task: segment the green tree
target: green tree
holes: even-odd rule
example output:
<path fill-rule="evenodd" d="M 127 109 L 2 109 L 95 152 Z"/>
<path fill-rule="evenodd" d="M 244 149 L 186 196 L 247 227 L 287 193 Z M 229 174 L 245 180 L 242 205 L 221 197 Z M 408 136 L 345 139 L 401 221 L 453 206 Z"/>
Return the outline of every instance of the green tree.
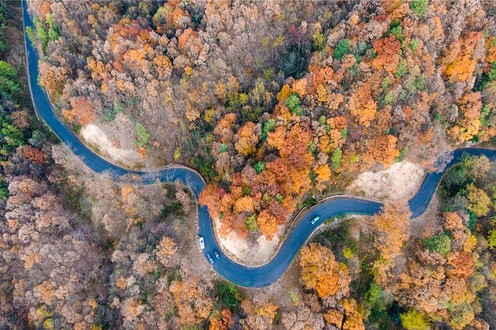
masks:
<path fill-rule="evenodd" d="M 424 90 L 425 88 L 426 80 L 425 82 L 425 77 L 423 74 L 419 76 L 415 79 L 414 85 L 417 90 Z"/>
<path fill-rule="evenodd" d="M 292 93 L 286 100 L 285 104 L 293 115 L 301 116 L 303 115 L 303 111 L 299 95 L 296 93 Z"/>
<path fill-rule="evenodd" d="M 396 39 L 401 42 L 403 39 L 403 31 L 401 26 L 399 25 L 398 25 L 391 28 L 390 33 L 395 36 Z"/>
<path fill-rule="evenodd" d="M 404 76 L 408 71 L 408 64 L 406 60 L 402 60 L 398 65 L 397 70 L 395 74 L 396 77 L 400 78 Z"/>
<path fill-rule="evenodd" d="M 391 105 L 394 101 L 394 95 L 393 91 L 388 91 L 384 97 L 384 104 L 387 105 Z"/>
<path fill-rule="evenodd" d="M 284 73 L 285 77 L 293 77 L 297 79 L 301 78 L 305 74 L 307 70 L 309 55 L 309 53 L 305 46 L 299 45 L 289 45 L 286 50 L 283 61 L 280 66 L 281 71 Z"/>
<path fill-rule="evenodd" d="M 58 39 L 60 35 L 59 28 L 54 22 L 51 14 L 48 14 L 46 19 L 49 25 L 48 34 L 49 40 L 50 40 L 54 41 Z"/>
<path fill-rule="evenodd" d="M 246 226 L 249 231 L 257 231 L 258 229 L 257 216 L 254 214 L 247 218 L 245 222 Z"/>
<path fill-rule="evenodd" d="M 430 329 L 430 323 L 422 313 L 417 312 L 417 311 L 412 309 L 406 313 L 401 314 L 400 317 L 403 327 L 408 330 L 426 330 Z"/>
<path fill-rule="evenodd" d="M 0 143 L 1 147 L 0 152 L 0 160 L 5 160 L 7 156 L 14 152 L 16 148 L 25 144 L 23 132 L 15 126 L 11 124 L 11 119 L 7 116 L 3 117 L 0 117 Z"/>
<path fill-rule="evenodd" d="M 228 151 L 228 146 L 226 144 L 222 143 L 219 146 L 219 153 L 223 153 Z"/>
<path fill-rule="evenodd" d="M 262 142 L 266 141 L 266 140 L 268 136 L 268 132 L 273 132 L 276 126 L 276 120 L 272 118 L 272 119 L 267 120 L 264 124 L 262 130 Z"/>
<path fill-rule="evenodd" d="M 236 310 L 239 309 L 240 303 L 242 299 L 242 296 L 235 285 L 227 282 L 222 281 L 217 284 L 217 296 L 219 300 L 223 307 L 227 307 L 227 308 Z"/>
<path fill-rule="evenodd" d="M 490 81 L 496 81 L 496 62 L 492 63 L 491 67 L 488 73 L 488 77 Z"/>
<path fill-rule="evenodd" d="M 18 93 L 20 89 L 18 81 L 18 77 L 16 69 L 11 65 L 4 61 L 0 61 L 0 96 L 3 98 L 14 98 L 17 93 Z"/>
<path fill-rule="evenodd" d="M 47 140 L 46 134 L 39 130 L 34 130 L 32 133 L 31 138 L 28 139 L 29 144 L 36 148 L 37 148 L 41 147 L 44 142 Z"/>
<path fill-rule="evenodd" d="M 340 40 L 336 46 L 336 47 L 333 52 L 333 57 L 337 59 L 341 60 L 345 55 L 350 53 L 350 40 L 348 39 L 344 39 Z"/>
<path fill-rule="evenodd" d="M 4 181 L 0 181 L 0 200 L 1 200 L 9 196 L 9 193 L 8 188 L 5 182 Z"/>
<path fill-rule="evenodd" d="M 384 292 L 381 286 L 373 282 L 372 282 L 369 287 L 365 295 L 365 309 L 369 311 L 370 313 L 368 317 L 368 322 L 378 322 L 385 321 L 388 316 L 387 310 L 388 308 L 388 299 L 385 298 Z"/>
<path fill-rule="evenodd" d="M 258 162 L 254 165 L 254 169 L 255 169 L 257 173 L 260 173 L 266 169 L 266 163 L 261 161 L 259 162 Z"/>
<path fill-rule="evenodd" d="M 496 229 L 493 229 L 489 231 L 488 242 L 488 246 L 489 244 L 490 249 L 494 249 L 496 246 Z"/>
<path fill-rule="evenodd" d="M 347 138 L 348 134 L 348 130 L 349 129 L 345 128 L 341 131 L 341 137 L 345 139 Z"/>
<path fill-rule="evenodd" d="M 419 44 L 419 39 L 417 38 L 413 38 L 410 43 L 410 45 L 409 45 L 411 50 L 413 51 L 411 52 L 415 52 Z"/>
<path fill-rule="evenodd" d="M 341 148 L 338 148 L 334 150 L 332 157 L 332 169 L 335 171 L 337 171 L 341 165 L 342 155 L 343 154 Z"/>
<path fill-rule="evenodd" d="M 451 250 L 451 240 L 449 236 L 444 233 L 443 233 L 427 238 L 422 241 L 422 245 L 424 248 L 430 250 L 428 251 L 436 252 L 444 256 L 446 256 Z"/>
<path fill-rule="evenodd" d="M 421 18 L 425 15 L 427 7 L 429 0 L 413 0 L 410 4 L 410 8 L 415 14 L 417 16 Z"/>
<path fill-rule="evenodd" d="M 138 137 L 138 144 L 143 146 L 147 144 L 149 140 L 150 136 L 149 132 L 145 129 L 143 125 L 139 123 L 138 122 L 135 126 Z"/>
<path fill-rule="evenodd" d="M 373 306 L 374 305 L 382 299 L 383 291 L 380 285 L 373 283 L 372 282 L 369 288 L 365 294 L 365 298 L 367 303 Z"/>
<path fill-rule="evenodd" d="M 45 29 L 44 25 L 37 16 L 34 16 L 33 21 L 35 27 L 36 35 L 41 44 L 43 53 L 45 54 L 46 52 L 46 48 L 50 39 L 48 33 L 49 32 Z"/>
<path fill-rule="evenodd" d="M 492 249 L 496 248 L 496 218 L 493 218 L 490 223 L 491 224 L 491 228 L 488 232 L 488 237 L 487 239 L 489 248 L 492 250 Z"/>
<path fill-rule="evenodd" d="M 6 50 L 7 48 L 7 43 L 5 37 L 5 25 L 6 21 L 5 17 L 9 15 L 9 9 L 6 1 L 2 0 L 1 2 L 0 0 L 0 51 L 2 52 Z"/>

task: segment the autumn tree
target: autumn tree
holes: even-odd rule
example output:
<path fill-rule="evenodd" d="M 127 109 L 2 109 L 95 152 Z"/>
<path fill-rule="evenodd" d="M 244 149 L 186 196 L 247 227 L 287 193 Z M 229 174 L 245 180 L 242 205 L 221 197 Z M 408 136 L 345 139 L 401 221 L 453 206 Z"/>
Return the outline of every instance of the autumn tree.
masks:
<path fill-rule="evenodd" d="M 395 159 L 401 154 L 397 147 L 397 143 L 398 139 L 392 135 L 380 135 L 366 142 L 367 152 L 364 156 L 364 161 L 369 164 L 373 164 L 379 162 L 387 167 L 394 163 Z"/>
<path fill-rule="evenodd" d="M 387 72 L 396 73 L 399 63 L 401 59 L 400 52 L 401 48 L 400 43 L 394 35 L 391 35 L 387 38 L 383 38 L 379 39 L 374 42 L 374 48 L 377 53 L 377 57 L 374 58 L 371 62 L 372 67 L 377 70 L 382 69 L 386 70 Z"/>
<path fill-rule="evenodd" d="M 345 319 L 344 317 L 344 322 L 342 328 L 344 330 L 360 329 L 363 330 L 365 329 L 361 315 L 360 315 L 356 301 L 353 299 L 345 299 L 343 302 L 344 313 Z"/>
<path fill-rule="evenodd" d="M 457 121 L 457 125 L 453 126 L 450 131 L 451 136 L 457 141 L 461 142 L 468 141 L 472 139 L 478 134 L 480 127 L 480 121 L 482 104 L 480 92 L 465 94 L 458 102 L 461 113 Z"/>
<path fill-rule="evenodd" d="M 94 120 L 95 116 L 95 111 L 91 102 L 87 99 L 83 97 L 77 97 L 71 101 L 72 111 L 72 115 L 74 115 L 80 125 L 85 125 L 90 123 Z"/>
<path fill-rule="evenodd" d="M 2 244 L 7 249 L 1 260 L 5 271 L 11 275 L 14 282 L 23 283 L 22 287 L 18 287 L 19 296 L 14 298 L 14 308 L 9 312 L 16 313 L 22 309 L 29 310 L 30 317 L 37 325 L 54 323 L 55 317 L 59 325 L 66 327 L 90 327 L 95 321 L 94 309 L 99 305 L 95 299 L 102 293 L 91 289 L 91 283 L 98 285 L 103 277 L 99 247 L 86 237 L 74 231 L 71 221 L 79 217 L 65 209 L 59 197 L 50 191 L 45 183 L 26 176 L 14 177 L 9 186 L 9 197 L 5 209 L 6 226 L 0 226 L 0 232 L 16 234 L 2 240 Z M 11 260 L 8 264 L 4 264 L 5 256 Z M 41 309 L 47 312 L 42 315 L 38 315 Z M 86 230 L 81 226 L 75 230 Z"/>
<path fill-rule="evenodd" d="M 478 217 L 484 216 L 488 214 L 490 210 L 489 204 L 490 206 L 491 201 L 489 197 L 486 192 L 482 189 L 478 188 L 472 184 L 467 185 L 467 191 L 468 209 L 474 213 Z"/>
<path fill-rule="evenodd" d="M 62 67 L 53 66 L 45 62 L 41 62 L 39 66 L 40 76 L 40 85 L 46 88 L 48 92 L 52 95 L 56 95 L 57 93 L 61 93 L 65 83 L 67 77 L 68 71 L 66 68 Z"/>
<path fill-rule="evenodd" d="M 200 277 L 195 277 L 181 282 L 177 281 L 171 282 L 170 291 L 174 297 L 175 304 L 178 309 L 181 324 L 186 325 L 190 325 L 197 324 L 204 320 L 210 313 L 213 303 L 212 299 L 208 298 L 205 285 L 200 283 Z"/>
<path fill-rule="evenodd" d="M 278 227 L 278 222 L 276 217 L 272 215 L 268 212 L 268 211 L 264 210 L 258 215 L 257 220 L 258 226 L 260 230 L 268 239 L 272 239 L 275 233 L 277 233 Z"/>
<path fill-rule="evenodd" d="M 301 272 L 301 278 L 307 289 L 315 289 L 320 297 L 325 297 L 336 296 L 338 299 L 347 293 L 350 280 L 347 268 L 343 263 L 336 262 L 334 255 L 331 251 L 323 246 L 313 243 L 303 248 L 301 252 L 301 258 L 300 262 Z"/>
<path fill-rule="evenodd" d="M 165 236 L 164 236 L 159 243 L 156 249 L 156 254 L 157 258 L 163 266 L 168 266 L 171 261 L 171 260 L 176 253 L 177 251 L 177 246 L 173 239 L 169 237 Z"/>
<path fill-rule="evenodd" d="M 286 312 L 282 314 L 282 324 L 285 329 L 290 330 L 302 330 L 310 328 L 315 328 L 320 329 L 325 326 L 323 318 L 321 314 L 313 312 L 310 308 L 306 306 L 302 306 L 294 310 Z"/>
<path fill-rule="evenodd" d="M 368 127 L 371 123 L 371 121 L 375 118 L 377 110 L 377 104 L 374 100 L 371 94 L 371 89 L 369 84 L 365 82 L 352 95 L 349 101 L 350 112 L 354 117 L 358 124 Z"/>
<path fill-rule="evenodd" d="M 473 253 L 475 241 L 469 229 L 465 226 L 461 217 L 457 213 L 450 212 L 443 214 L 443 227 L 446 233 L 434 234 L 424 239 L 421 249 L 417 247 L 406 256 L 405 270 L 399 274 L 395 274 L 394 270 L 386 273 L 385 286 L 390 290 L 397 301 L 411 310 L 401 316 L 402 322 L 405 328 L 418 329 L 429 328 L 429 324 L 434 320 L 442 320 L 457 329 L 461 329 L 470 323 L 474 318 L 473 304 L 475 297 L 474 287 L 470 286 L 468 280 L 475 272 L 475 259 L 477 255 Z M 448 249 L 444 249 L 446 240 L 450 237 L 454 238 Z M 445 304 L 450 301 L 450 308 Z"/>
<path fill-rule="evenodd" d="M 376 278 L 381 284 L 385 279 L 385 272 L 392 266 L 395 257 L 399 255 L 403 246 L 410 236 L 410 212 L 406 205 L 396 204 L 386 204 L 383 209 L 382 212 L 374 216 L 373 220 L 375 233 L 375 239 L 374 244 L 379 252 L 379 259 L 375 262 L 374 267 L 377 273 Z"/>
<path fill-rule="evenodd" d="M 241 155 L 246 156 L 255 151 L 255 147 L 259 139 L 258 135 L 255 131 L 257 126 L 252 122 L 248 122 L 240 128 L 237 134 L 238 136 L 238 140 L 235 145 L 236 149 Z"/>
<path fill-rule="evenodd" d="M 444 70 L 444 73 L 448 78 L 451 83 L 460 82 L 458 81 L 468 82 L 473 76 L 475 68 L 483 53 L 479 52 L 478 49 L 484 46 L 484 39 L 481 32 L 468 32 L 465 37 L 460 37 L 448 50 L 447 54 L 444 59 L 446 66 Z"/>

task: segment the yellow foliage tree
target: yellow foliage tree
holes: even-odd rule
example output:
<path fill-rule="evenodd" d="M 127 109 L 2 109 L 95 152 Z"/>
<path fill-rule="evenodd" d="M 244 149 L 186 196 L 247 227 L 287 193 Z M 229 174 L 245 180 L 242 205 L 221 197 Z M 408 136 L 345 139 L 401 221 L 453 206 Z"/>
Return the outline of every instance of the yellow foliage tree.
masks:
<path fill-rule="evenodd" d="M 452 127 L 449 132 L 454 139 L 459 142 L 463 142 L 468 141 L 478 134 L 480 127 L 480 120 L 482 104 L 480 91 L 473 93 L 466 94 L 459 100 L 458 104 L 461 111 L 461 116 L 457 121 L 457 125 Z"/>
<path fill-rule="evenodd" d="M 250 154 L 255 151 L 256 144 L 258 143 L 259 139 L 258 135 L 255 130 L 256 130 L 256 125 L 252 122 L 248 122 L 240 128 L 238 132 L 238 140 L 235 145 L 236 149 L 241 155 L 246 156 Z"/>
<path fill-rule="evenodd" d="M 356 301 L 353 299 L 344 299 L 342 303 L 344 310 L 344 317 L 345 315 L 344 322 L 342 328 L 344 330 L 365 330 L 365 328 L 362 317 L 358 311 L 358 307 Z"/>

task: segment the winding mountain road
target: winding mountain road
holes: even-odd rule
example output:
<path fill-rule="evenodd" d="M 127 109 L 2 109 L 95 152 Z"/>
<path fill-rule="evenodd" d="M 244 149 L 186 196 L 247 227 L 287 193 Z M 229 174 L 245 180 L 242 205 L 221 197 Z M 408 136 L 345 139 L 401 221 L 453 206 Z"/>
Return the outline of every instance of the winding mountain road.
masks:
<path fill-rule="evenodd" d="M 384 204 L 350 196 L 337 196 L 319 203 L 307 212 L 288 234 L 278 252 L 271 261 L 261 267 L 248 267 L 237 263 L 229 259 L 220 249 L 215 237 L 212 220 L 209 215 L 206 207 L 198 205 L 198 234 L 204 237 L 205 243 L 204 254 L 215 249 L 220 252 L 222 258 L 214 263 L 213 268 L 221 275 L 227 279 L 239 285 L 247 287 L 263 287 L 271 284 L 281 277 L 303 245 L 319 225 L 329 218 L 345 214 L 353 214 L 372 215 L 378 213 Z M 162 170 L 155 172 L 144 172 L 128 170 L 111 163 L 102 158 L 82 143 L 74 133 L 70 131 L 55 113 L 46 93 L 38 84 L 38 64 L 39 58 L 36 50 L 28 39 L 26 33 L 26 27 L 34 28 L 32 20 L 28 13 L 27 6 L 27 1 L 22 1 L 25 43 L 27 58 L 27 70 L 32 100 L 38 114 L 50 128 L 89 168 L 98 173 L 109 172 L 117 182 L 124 175 L 135 175 L 140 178 L 139 183 L 146 184 L 154 183 L 157 178 L 162 182 L 178 182 L 191 188 L 197 199 L 206 183 L 199 173 L 191 169 L 178 165 L 172 165 Z M 443 172 L 429 173 L 418 191 L 409 201 L 409 206 L 414 218 L 424 213 L 446 169 L 459 162 L 464 153 L 476 156 L 485 155 L 492 159 L 496 157 L 496 150 L 475 148 L 457 149 L 451 153 L 451 158 Z M 320 216 L 320 221 L 312 225 L 310 220 L 316 215 Z"/>

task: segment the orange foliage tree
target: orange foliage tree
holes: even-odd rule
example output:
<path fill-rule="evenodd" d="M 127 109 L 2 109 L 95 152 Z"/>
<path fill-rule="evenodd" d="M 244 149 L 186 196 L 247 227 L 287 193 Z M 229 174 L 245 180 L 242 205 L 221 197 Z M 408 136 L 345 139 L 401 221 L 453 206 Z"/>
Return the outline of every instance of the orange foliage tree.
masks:
<path fill-rule="evenodd" d="M 374 245 L 379 252 L 379 259 L 375 262 L 374 267 L 377 273 L 376 280 L 380 283 L 386 279 L 385 272 L 392 267 L 394 258 L 401 253 L 401 249 L 410 236 L 410 218 L 411 214 L 407 205 L 397 204 L 386 204 L 384 207 L 382 212 L 374 216 L 373 221 L 374 221 L 375 239 Z"/>
<path fill-rule="evenodd" d="M 301 250 L 301 258 L 300 262 L 301 272 L 301 278 L 307 289 L 315 289 L 320 297 L 325 297 L 336 296 L 338 299 L 347 294 L 350 279 L 346 265 L 336 262 L 334 255 L 330 249 L 318 244 L 312 243 Z"/>
<path fill-rule="evenodd" d="M 208 317 L 213 306 L 213 300 L 207 296 L 207 289 L 201 282 L 201 277 L 193 277 L 186 280 L 180 281 L 173 281 L 170 285 L 169 289 L 173 296 L 176 308 L 177 308 L 180 319 L 181 325 L 191 325 L 198 324 Z"/>
<path fill-rule="evenodd" d="M 484 53 L 482 52 L 476 52 L 479 48 L 484 47 L 484 38 L 482 32 L 470 32 L 464 37 L 460 37 L 455 44 L 448 48 L 448 53 L 444 59 L 445 66 L 444 73 L 448 78 L 451 83 L 460 82 L 468 82 L 473 76 L 474 71 L 477 64 L 481 59 Z"/>
<path fill-rule="evenodd" d="M 66 68 L 53 66 L 45 62 L 40 62 L 39 67 L 39 77 L 40 85 L 47 89 L 48 93 L 52 95 L 60 94 L 63 88 L 67 77 L 68 71 Z"/>
<path fill-rule="evenodd" d="M 94 120 L 95 116 L 95 112 L 92 104 L 87 98 L 83 97 L 78 97 L 71 100 L 72 112 L 77 119 L 80 125 L 85 125 L 90 123 Z"/>
<path fill-rule="evenodd" d="M 461 113 L 460 117 L 457 121 L 457 125 L 452 127 L 449 132 L 452 137 L 457 141 L 462 142 L 469 141 L 478 134 L 480 127 L 480 120 L 482 104 L 480 91 L 473 93 L 465 94 L 458 102 Z"/>
<path fill-rule="evenodd" d="M 343 303 L 344 313 L 345 317 L 342 329 L 345 330 L 366 330 L 356 302 L 354 299 L 344 299 Z"/>
<path fill-rule="evenodd" d="M 373 119 L 375 118 L 377 110 L 377 103 L 373 98 L 371 94 L 371 88 L 369 84 L 365 82 L 352 94 L 349 101 L 349 105 L 351 113 L 354 116 L 357 123 L 363 126 L 368 127 Z"/>
<path fill-rule="evenodd" d="M 395 73 L 401 58 L 400 54 L 401 48 L 400 42 L 392 34 L 389 37 L 376 40 L 373 45 L 377 55 L 371 62 L 372 67 L 377 70 L 383 69 L 391 73 Z"/>
<path fill-rule="evenodd" d="M 447 323 L 454 329 L 464 329 L 474 318 L 474 310 L 478 307 L 472 303 L 476 300 L 475 288 L 470 281 L 475 272 L 475 263 L 478 257 L 474 250 L 476 239 L 472 235 L 469 229 L 464 225 L 461 217 L 457 213 L 449 212 L 443 215 L 443 227 L 451 242 L 449 252 L 444 256 L 437 251 L 415 246 L 415 250 L 405 256 L 407 260 L 394 270 L 386 273 L 380 284 L 391 292 L 396 300 L 403 306 L 414 309 L 434 320 L 441 320 Z"/>
<path fill-rule="evenodd" d="M 366 142 L 367 152 L 363 156 L 363 161 L 366 163 L 371 165 L 379 162 L 385 166 L 390 166 L 400 154 L 399 150 L 397 148 L 397 138 L 392 135 L 380 135 L 371 139 Z"/>

